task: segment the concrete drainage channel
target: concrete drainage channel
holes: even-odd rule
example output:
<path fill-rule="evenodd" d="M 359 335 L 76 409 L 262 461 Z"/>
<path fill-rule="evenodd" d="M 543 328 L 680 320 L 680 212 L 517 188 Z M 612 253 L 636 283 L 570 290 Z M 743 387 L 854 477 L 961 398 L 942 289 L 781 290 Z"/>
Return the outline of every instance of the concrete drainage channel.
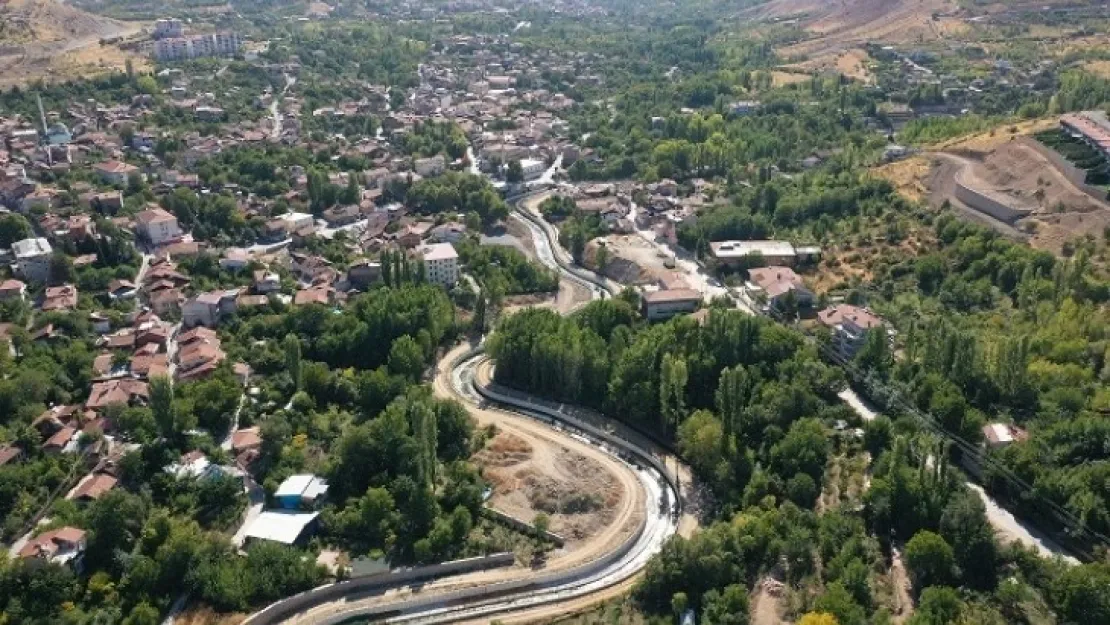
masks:
<path fill-rule="evenodd" d="M 488 617 L 497 614 L 556 603 L 587 595 L 623 582 L 639 572 L 670 537 L 676 533 L 679 504 L 677 482 L 658 459 L 626 441 L 546 406 L 480 386 L 474 382 L 474 369 L 485 357 L 483 348 L 479 347 L 465 353 L 452 363 L 452 379 L 458 391 L 468 397 L 479 395 L 486 400 L 545 423 L 588 442 L 632 467 L 639 478 L 647 496 L 645 512 L 632 536 L 616 549 L 597 559 L 570 569 L 444 593 L 413 597 L 385 604 L 332 614 L 317 621 L 320 625 L 335 625 L 365 622 L 421 624 L 443 623 Z M 673 511 L 665 502 L 675 502 Z"/>
<path fill-rule="evenodd" d="M 334 625 L 373 622 L 428 624 L 474 619 L 556 603 L 587 595 L 621 583 L 635 575 L 677 530 L 677 523 L 681 510 L 678 481 L 658 458 L 630 442 L 565 413 L 558 407 L 476 384 L 476 366 L 485 359 L 484 349 L 480 346 L 463 354 L 451 363 L 451 382 L 461 396 L 475 402 L 487 401 L 546 424 L 559 431 L 594 446 L 631 467 L 635 472 L 645 492 L 645 511 L 631 537 L 614 550 L 594 560 L 569 569 L 421 597 L 417 588 L 411 597 L 373 606 L 360 606 L 312 619 L 317 625 Z M 597 296 L 614 295 L 617 289 L 592 272 L 571 266 L 559 258 L 550 235 L 537 218 L 518 205 L 533 193 L 512 200 L 539 245 L 544 246 L 543 260 L 566 278 L 589 288 Z M 292 601 L 287 600 L 280 610 L 276 605 L 267 610 L 277 619 L 258 618 L 261 614 L 247 620 L 253 625 L 281 621 L 280 615 L 289 614 Z M 304 596 L 298 604 L 315 603 Z M 344 597 L 331 597 L 325 602 L 338 601 Z M 403 582 L 391 586 L 402 587 Z"/>

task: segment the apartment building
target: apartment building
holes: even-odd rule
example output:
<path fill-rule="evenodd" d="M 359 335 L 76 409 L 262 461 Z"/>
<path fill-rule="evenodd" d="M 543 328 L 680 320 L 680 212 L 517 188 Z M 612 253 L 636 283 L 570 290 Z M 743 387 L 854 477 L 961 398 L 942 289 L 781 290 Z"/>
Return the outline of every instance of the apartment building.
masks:
<path fill-rule="evenodd" d="M 156 40 L 154 44 L 154 57 L 160 61 L 184 60 L 212 56 L 227 56 L 237 54 L 242 45 L 242 37 L 237 31 L 224 32 L 190 36 L 186 37 L 174 37 Z"/>
<path fill-rule="evenodd" d="M 459 273 L 458 262 L 458 254 L 451 243 L 439 243 L 426 245 L 420 248 L 420 253 L 424 263 L 426 280 L 430 283 L 448 287 L 454 286 L 457 282 Z"/>

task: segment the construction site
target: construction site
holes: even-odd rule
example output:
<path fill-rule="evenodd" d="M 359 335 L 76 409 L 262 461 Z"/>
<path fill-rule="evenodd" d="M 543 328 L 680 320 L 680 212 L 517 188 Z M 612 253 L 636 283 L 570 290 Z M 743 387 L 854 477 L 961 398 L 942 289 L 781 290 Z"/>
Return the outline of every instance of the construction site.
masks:
<path fill-rule="evenodd" d="M 1064 251 L 1068 242 L 1089 235 L 1099 239 L 1110 224 L 1110 203 L 1106 198 L 1106 187 L 1087 182 L 1087 172 L 1042 140 L 1060 133 L 1058 120 L 1050 119 L 1027 124 L 1021 128 L 993 131 L 987 136 L 976 136 L 936 147 L 912 158 L 881 167 L 876 172 L 890 180 L 906 196 L 916 200 L 927 199 L 931 205 L 938 207 L 946 203 L 966 217 L 979 221 L 1008 236 L 1026 240 L 1034 247 L 1059 254 Z"/>

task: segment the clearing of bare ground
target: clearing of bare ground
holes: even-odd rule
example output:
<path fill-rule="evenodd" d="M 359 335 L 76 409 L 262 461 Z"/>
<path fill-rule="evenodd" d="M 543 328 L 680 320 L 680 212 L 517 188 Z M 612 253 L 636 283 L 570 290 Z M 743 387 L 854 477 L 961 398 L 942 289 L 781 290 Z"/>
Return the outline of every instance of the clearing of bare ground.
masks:
<path fill-rule="evenodd" d="M 840 52 L 871 42 L 918 44 L 941 40 L 966 28 L 965 22 L 951 15 L 959 8 L 957 4 L 948 0 L 839 0 L 832 2 L 825 0 L 772 0 L 749 9 L 745 14 L 756 19 L 798 18 L 799 24 L 812 37 L 775 51 L 784 59 L 800 59 L 823 60 L 827 57 L 829 63 L 835 64 Z"/>
<path fill-rule="evenodd" d="M 625 495 L 617 479 L 594 460 L 557 444 L 534 446 L 512 434 L 500 432 L 473 458 L 483 469 L 483 474 L 494 488 L 489 504 L 492 508 L 528 522 L 541 513 L 549 515 L 551 531 L 567 539 L 569 549 L 576 542 L 590 537 L 612 522 L 616 509 Z"/>
<path fill-rule="evenodd" d="M 0 4 L 0 87 L 28 83 L 39 78 L 49 81 L 59 81 L 122 69 L 129 59 L 137 71 L 148 67 L 148 60 L 134 52 L 122 50 L 115 45 L 102 45 L 101 40 L 132 36 L 140 31 L 140 24 L 123 22 L 92 14 L 53 0 L 9 0 Z"/>

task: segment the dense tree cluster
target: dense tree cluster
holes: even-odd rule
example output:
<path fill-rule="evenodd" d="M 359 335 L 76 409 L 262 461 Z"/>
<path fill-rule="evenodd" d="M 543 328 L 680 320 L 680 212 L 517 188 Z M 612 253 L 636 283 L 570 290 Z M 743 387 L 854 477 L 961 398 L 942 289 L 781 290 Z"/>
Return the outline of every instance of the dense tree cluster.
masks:
<path fill-rule="evenodd" d="M 1110 531 L 1110 504 L 1101 484 L 1105 471 L 1103 455 L 1090 444 L 1104 434 L 1098 414 L 1110 399 L 1101 386 L 1106 374 L 1105 340 L 1110 321 L 1103 310 L 1110 285 L 1095 275 L 1085 250 L 1078 251 L 1071 259 L 1063 259 L 1010 242 L 984 229 L 942 216 L 934 225 L 939 247 L 934 253 L 894 262 L 880 276 L 880 294 L 890 299 L 883 306 L 904 329 L 905 358 L 880 376 L 912 389 L 911 399 L 921 408 L 929 411 L 947 430 L 976 445 L 981 438 L 981 426 L 1000 417 L 1029 430 L 1030 437 L 991 454 L 1035 489 L 1026 495 L 988 466 L 988 483 L 994 492 L 1009 497 L 1032 518 L 1040 518 L 1051 528 L 1061 521 L 1039 501 L 1054 501 L 1096 532 Z"/>
<path fill-rule="evenodd" d="M 459 126 L 452 122 L 442 122 L 429 121 L 415 124 L 411 132 L 405 134 L 401 142 L 401 147 L 404 152 L 418 158 L 444 155 L 448 161 L 456 160 L 464 157 L 469 143 L 465 134 Z"/>
<path fill-rule="evenodd" d="M 506 295 L 512 295 L 551 292 L 558 289 L 558 278 L 555 272 L 530 261 L 523 253 L 513 247 L 501 246 L 479 245 L 472 241 L 465 241 L 455 246 L 466 271 L 476 279 L 484 291 Z"/>
<path fill-rule="evenodd" d="M 407 190 L 406 204 L 417 212 L 425 214 L 456 213 L 461 214 L 476 213 L 484 223 L 490 223 L 506 218 L 509 211 L 508 206 L 486 178 L 469 173 L 449 172 L 443 175 L 418 181 Z"/>

